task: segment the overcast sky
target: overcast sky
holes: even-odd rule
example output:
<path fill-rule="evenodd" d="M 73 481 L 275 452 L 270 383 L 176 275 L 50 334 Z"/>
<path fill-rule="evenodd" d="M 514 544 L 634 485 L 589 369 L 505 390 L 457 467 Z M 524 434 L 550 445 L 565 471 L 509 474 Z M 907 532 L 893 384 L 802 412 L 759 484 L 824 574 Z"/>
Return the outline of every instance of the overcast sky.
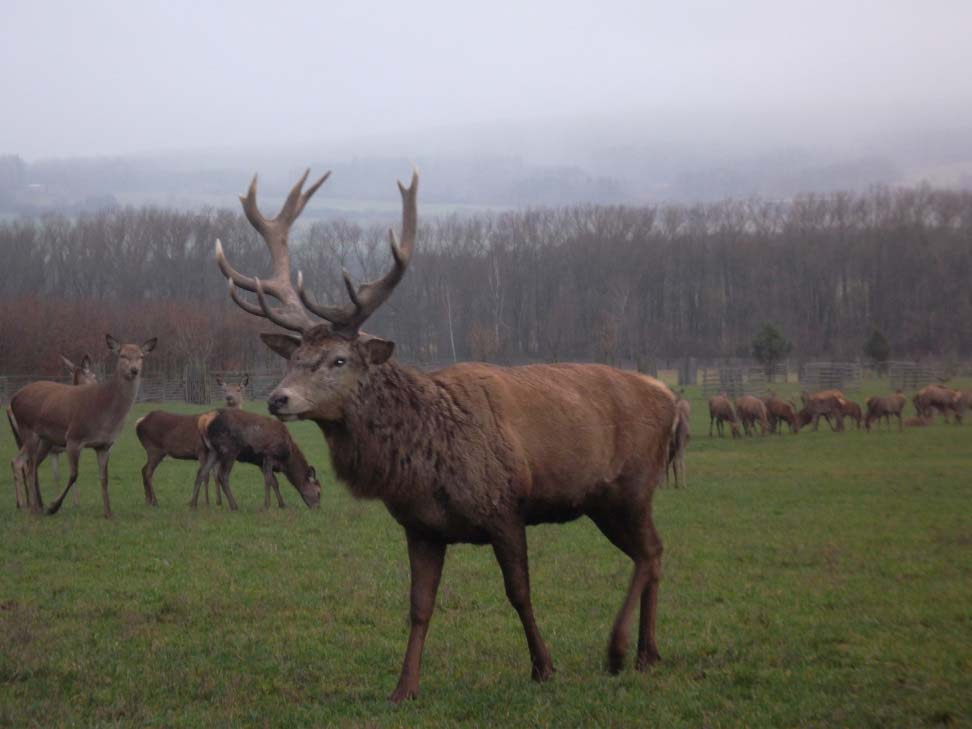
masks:
<path fill-rule="evenodd" d="M 845 0 L 841 2 L 661 2 L 557 1 L 411 2 L 247 0 L 188 2 L 2 0 L 0 4 L 0 153 L 18 153 L 31 160 L 50 156 L 150 153 L 174 150 L 266 148 L 408 134 L 469 126 L 471 136 L 498 123 L 559 124 L 574 119 L 694 119 L 712 134 L 736 134 L 771 129 L 782 137 L 850 132 L 860 136 L 898 126 L 968 128 L 972 115 L 972 41 L 972 1 Z"/>

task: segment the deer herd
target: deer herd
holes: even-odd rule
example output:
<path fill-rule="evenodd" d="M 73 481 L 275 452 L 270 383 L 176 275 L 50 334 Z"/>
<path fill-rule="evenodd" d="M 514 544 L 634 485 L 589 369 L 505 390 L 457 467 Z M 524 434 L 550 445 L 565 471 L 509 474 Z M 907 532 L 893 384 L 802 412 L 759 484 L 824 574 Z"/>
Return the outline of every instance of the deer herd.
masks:
<path fill-rule="evenodd" d="M 507 368 L 466 362 L 428 373 L 402 365 L 393 358 L 395 343 L 366 333 L 361 327 L 390 296 L 409 268 L 416 240 L 418 177 L 399 187 L 402 200 L 401 240 L 390 230 L 391 269 L 380 278 L 358 286 L 343 272 L 349 302 L 341 306 L 318 303 L 299 272 L 292 281 L 288 242 L 291 227 L 329 172 L 304 190 L 308 172 L 292 188 L 276 218 L 265 218 L 257 207 L 255 177 L 241 200 L 244 214 L 265 242 L 272 260 L 272 273 L 266 280 L 240 273 L 229 262 L 220 241 L 216 241 L 216 263 L 227 280 L 229 297 L 242 309 L 293 333 L 262 333 L 263 343 L 286 361 L 286 374 L 268 397 L 269 418 L 241 409 L 248 381 L 222 383 L 227 407 L 193 416 L 154 411 L 137 420 L 135 432 L 148 457 L 141 473 L 146 505 L 158 506 L 152 475 L 166 457 L 196 461 L 197 471 L 190 503 L 195 508 L 202 486 L 209 504 L 209 477 L 215 468 L 216 501 L 237 508 L 228 480 L 235 461 L 260 467 L 264 480 L 264 507 L 269 508 L 271 490 L 284 506 L 275 473 L 283 473 L 310 508 L 319 505 L 321 488 L 315 473 L 283 423 L 303 419 L 316 424 L 328 446 L 334 471 L 355 497 L 379 500 L 404 530 L 411 576 L 409 634 L 398 683 L 389 698 L 395 703 L 418 695 L 421 658 L 448 547 L 458 543 L 490 545 L 502 573 L 506 594 L 523 627 L 535 681 L 551 678 L 555 667 L 536 620 L 530 590 L 526 526 L 542 523 L 562 523 L 586 516 L 633 564 L 632 576 L 609 636 L 607 664 L 611 673 L 622 670 L 634 615 L 638 612 L 635 668 L 645 670 L 659 660 L 655 631 L 663 546 L 652 517 L 652 495 L 671 466 L 677 486 L 684 484 L 684 453 L 689 437 L 690 405 L 657 380 L 641 374 L 593 364 L 550 364 Z M 66 485 L 46 511 L 53 515 L 77 481 L 80 450 L 91 447 L 97 455 L 105 517 L 111 516 L 108 488 L 108 457 L 136 398 L 144 364 L 157 342 L 120 344 L 109 335 L 106 343 L 118 362 L 111 379 L 95 382 L 89 356 L 77 367 L 67 361 L 74 385 L 37 381 L 13 394 L 7 412 L 19 451 L 12 463 L 18 507 L 43 511 L 37 468 L 47 456 L 66 451 L 71 472 Z M 840 431 L 847 416 L 862 424 L 861 409 L 836 390 L 804 396 L 803 409 L 776 397 L 740 397 L 733 405 L 724 394 L 709 400 L 710 429 L 728 424 L 733 436 L 781 429 L 784 421 L 793 432 L 822 417 Z M 921 419 L 939 411 L 960 419 L 971 398 L 929 386 L 914 398 Z M 901 427 L 903 395 L 869 399 L 863 427 L 895 415 Z"/>
<path fill-rule="evenodd" d="M 872 425 L 880 426 L 881 420 L 890 428 L 892 416 L 896 418 L 899 429 L 929 425 L 936 413 L 943 415 L 946 424 L 953 415 L 957 424 L 962 424 L 965 410 L 972 410 L 972 392 L 951 389 L 938 384 L 930 384 L 917 392 L 912 399 L 916 416 L 903 419 L 906 398 L 900 390 L 891 395 L 870 397 L 866 402 L 864 411 L 859 404 L 847 398 L 840 390 L 832 389 L 814 393 L 804 392 L 800 395 L 804 407 L 798 411 L 794 401 L 784 401 L 774 393 L 762 398 L 749 395 L 740 396 L 733 404 L 724 392 L 709 399 L 708 403 L 710 418 L 709 436 L 713 436 L 713 425 L 721 438 L 724 434 L 724 423 L 728 423 L 733 438 L 754 434 L 758 423 L 761 434 L 776 433 L 782 434 L 784 421 L 794 435 L 803 427 L 812 423 L 814 430 L 818 430 L 820 417 L 824 418 L 833 431 L 844 431 L 844 418 L 853 422 L 858 430 L 871 431 Z"/>

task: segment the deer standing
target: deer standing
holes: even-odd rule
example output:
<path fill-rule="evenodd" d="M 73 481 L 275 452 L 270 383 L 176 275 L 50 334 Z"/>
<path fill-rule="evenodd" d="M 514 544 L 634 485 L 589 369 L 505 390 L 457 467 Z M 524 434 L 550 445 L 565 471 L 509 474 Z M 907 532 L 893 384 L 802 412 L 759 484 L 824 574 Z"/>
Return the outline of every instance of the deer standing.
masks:
<path fill-rule="evenodd" d="M 724 436 L 724 422 L 728 422 L 730 426 L 732 438 L 737 438 L 741 436 L 737 417 L 731 402 L 725 393 L 721 393 L 710 398 L 708 402 L 708 406 L 710 415 L 710 427 L 709 436 L 712 437 L 714 424 L 720 438 Z"/>
<path fill-rule="evenodd" d="M 166 456 L 180 460 L 197 460 L 200 466 L 205 462 L 207 450 L 197 427 L 197 415 L 184 415 L 155 410 L 136 421 L 136 434 L 146 452 L 147 460 L 141 471 L 146 504 L 157 507 L 158 503 L 152 480 L 155 471 Z M 240 408 L 244 400 L 249 377 L 245 375 L 237 385 L 225 382 L 221 376 L 216 376 L 216 384 L 223 389 L 227 408 Z M 208 476 L 205 483 L 205 501 L 209 505 L 209 481 Z M 220 490 L 217 486 L 216 495 L 217 506 L 221 504 Z"/>
<path fill-rule="evenodd" d="M 47 510 L 48 515 L 56 513 L 77 479 L 81 448 L 93 448 L 97 453 L 105 518 L 111 517 L 108 489 L 108 469 L 109 453 L 137 396 L 145 356 L 155 348 L 157 340 L 153 338 L 142 344 L 119 344 L 109 333 L 106 337 L 107 347 L 119 358 L 114 375 L 108 382 L 75 386 L 43 381 L 30 384 L 19 390 L 11 399 L 10 408 L 22 438 L 27 458 L 28 486 L 32 494 L 31 510 L 39 513 L 43 507 L 37 476 L 38 467 L 54 447 L 60 447 L 67 452 L 71 474 L 64 489 Z"/>
<path fill-rule="evenodd" d="M 11 462 L 15 489 L 15 496 L 18 509 L 28 507 L 31 494 L 28 492 L 26 475 L 27 455 L 15 418 L 12 411 L 8 406 L 7 417 L 18 449 L 18 453 Z M 71 385 L 95 384 L 98 377 L 92 369 L 92 360 L 89 354 L 84 353 L 78 366 L 65 356 L 59 355 L 71 377 Z M 50 451 L 51 458 L 52 474 L 55 490 L 60 490 L 59 454 L 64 450 L 55 446 Z M 80 487 L 74 491 L 74 503 L 77 507 L 80 502 L 79 495 Z"/>
<path fill-rule="evenodd" d="M 229 264 L 217 240 L 216 261 L 229 283 L 229 294 L 240 307 L 301 335 L 262 334 L 263 342 L 288 361 L 286 376 L 269 397 L 269 412 L 282 420 L 310 419 L 319 426 L 329 446 L 335 472 L 356 497 L 379 499 L 405 530 L 411 571 L 410 631 L 399 682 L 389 698 L 395 703 L 418 695 L 420 662 L 448 544 L 459 543 L 490 544 L 502 571 L 507 596 L 522 622 L 531 658 L 533 679 L 543 681 L 553 675 L 553 663 L 535 621 L 530 595 L 526 525 L 590 517 L 609 540 L 634 561 L 634 573 L 609 638 L 608 669 L 615 673 L 622 668 L 633 611 L 640 605 L 636 667 L 642 671 L 659 659 L 655 636 L 655 617 L 663 547 L 652 520 L 652 495 L 664 473 L 676 417 L 674 395 L 654 378 L 599 365 L 557 364 L 506 368 L 469 362 L 426 374 L 392 360 L 394 343 L 361 332 L 361 326 L 388 299 L 410 265 L 417 228 L 417 174 L 407 188 L 399 183 L 403 204 L 402 243 L 390 232 L 393 267 L 381 278 L 356 288 L 346 271 L 344 277 L 350 303 L 341 307 L 315 303 L 298 272 L 296 291 L 291 282 L 287 238 L 291 225 L 328 174 L 302 192 L 307 172 L 290 193 L 276 219 L 264 219 L 256 205 L 256 177 L 242 201 L 245 215 L 265 240 L 273 260 L 273 276 L 265 281 L 240 274 Z M 257 293 L 257 305 L 239 296 L 237 287 Z M 271 307 L 268 294 L 281 303 Z"/>
<path fill-rule="evenodd" d="M 270 509 L 270 489 L 275 493 L 279 509 L 285 506 L 274 472 L 282 472 L 298 491 L 307 506 L 313 508 L 319 505 L 321 488 L 314 468 L 310 466 L 284 424 L 278 420 L 236 409 L 228 409 L 201 415 L 196 420 L 197 431 L 206 448 L 206 458 L 198 470 L 190 506 L 196 508 L 201 482 L 208 479 L 210 470 L 217 465 L 217 495 L 221 488 L 226 496 L 230 509 L 235 511 L 238 507 L 229 485 L 229 476 L 235 462 L 245 462 L 260 467 L 264 476 L 265 496 L 264 509 Z"/>

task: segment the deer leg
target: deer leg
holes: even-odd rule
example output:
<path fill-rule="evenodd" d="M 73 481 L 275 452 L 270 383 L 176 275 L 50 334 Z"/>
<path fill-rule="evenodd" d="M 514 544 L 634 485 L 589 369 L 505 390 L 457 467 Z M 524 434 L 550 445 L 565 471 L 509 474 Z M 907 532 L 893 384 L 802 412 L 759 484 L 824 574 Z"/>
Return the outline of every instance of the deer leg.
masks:
<path fill-rule="evenodd" d="M 270 480 L 272 477 L 272 461 L 268 458 L 264 458 L 261 468 L 264 479 L 264 490 L 265 494 L 264 505 L 264 510 L 269 510 L 270 506 L 270 494 L 272 489 Z"/>
<path fill-rule="evenodd" d="M 11 461 L 11 466 L 15 492 L 16 505 L 18 509 L 23 509 L 28 508 L 30 502 L 28 490 L 28 455 L 25 447 L 21 447 L 17 454 Z"/>
<path fill-rule="evenodd" d="M 112 518 L 108 489 L 108 465 L 111 446 L 109 446 L 96 449 L 104 511 L 104 518 Z"/>
<path fill-rule="evenodd" d="M 67 443 L 66 452 L 68 457 L 69 469 L 69 476 L 68 481 L 63 491 L 47 509 L 47 514 L 55 514 L 60 508 L 67 494 L 75 483 L 78 476 L 78 464 L 81 448 L 81 443 L 71 441 Z M 36 486 L 36 474 L 39 463 L 34 463 L 32 468 L 33 472 L 33 476 Z"/>
<path fill-rule="evenodd" d="M 26 445 L 26 470 L 23 476 L 27 490 L 28 503 L 32 513 L 39 514 L 43 513 L 44 506 L 39 484 L 39 467 L 49 452 L 52 446 L 51 442 L 35 437 Z"/>
<path fill-rule="evenodd" d="M 425 540 L 406 530 L 411 576 L 410 599 L 410 631 L 405 655 L 398 684 L 389 697 L 390 702 L 398 703 L 406 699 L 414 699 L 418 693 L 421 658 L 430 620 L 434 609 L 436 595 L 442 572 L 446 548 L 446 544 Z"/>
<path fill-rule="evenodd" d="M 230 510 L 235 511 L 238 509 L 238 505 L 229 488 L 229 476 L 236 458 L 235 457 L 221 460 L 216 476 L 217 489 L 222 488 L 225 494 Z"/>
<path fill-rule="evenodd" d="M 278 480 L 275 475 L 271 470 L 270 476 L 271 484 L 274 490 L 278 504 L 278 508 L 285 508 L 285 503 L 283 499 L 281 494 Z"/>
<path fill-rule="evenodd" d="M 201 461 L 196 477 L 192 496 L 189 504 L 191 508 L 197 508 L 198 497 L 203 481 L 207 482 L 207 493 L 208 491 L 208 483 L 209 475 L 217 460 L 217 453 L 214 451 L 207 451 L 205 460 Z"/>
<path fill-rule="evenodd" d="M 51 468 L 54 487 L 54 492 L 59 492 L 61 487 L 60 479 L 59 454 L 55 452 L 50 452 L 51 462 Z M 80 503 L 79 492 L 79 486 L 75 488 L 73 497 L 74 505 L 78 507 Z"/>
<path fill-rule="evenodd" d="M 160 450 L 148 451 L 148 459 L 141 471 L 142 476 L 145 501 L 146 505 L 154 506 L 158 506 L 158 502 L 154 490 L 152 479 L 154 472 L 158 466 L 165 457 L 165 452 Z"/>
<path fill-rule="evenodd" d="M 550 656 L 535 621 L 530 595 L 527 545 L 525 527 L 519 523 L 508 527 L 505 531 L 493 535 L 492 544 L 494 553 L 502 571 L 507 597 L 519 616 L 526 636 L 532 664 L 532 678 L 536 681 L 543 681 L 548 679 L 555 673 Z"/>

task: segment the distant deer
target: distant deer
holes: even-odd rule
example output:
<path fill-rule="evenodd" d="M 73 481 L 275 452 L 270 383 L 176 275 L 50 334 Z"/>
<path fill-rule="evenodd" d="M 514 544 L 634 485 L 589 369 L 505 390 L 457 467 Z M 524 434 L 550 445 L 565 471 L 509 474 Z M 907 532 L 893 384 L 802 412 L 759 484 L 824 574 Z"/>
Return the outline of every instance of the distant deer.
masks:
<path fill-rule="evenodd" d="M 29 504 L 26 467 L 28 458 L 16 421 L 9 406 L 7 412 L 8 420 L 19 452 L 11 462 L 15 487 L 17 508 L 26 508 Z M 97 376 L 92 369 L 92 360 L 90 354 L 84 353 L 78 366 L 65 356 L 59 355 L 71 377 L 71 385 L 82 385 L 93 384 L 97 382 Z M 60 490 L 59 454 L 64 450 L 56 445 L 50 449 L 52 472 L 55 490 Z M 80 503 L 78 486 L 74 493 L 74 502 L 76 506 Z"/>
<path fill-rule="evenodd" d="M 66 487 L 47 510 L 48 515 L 56 513 L 77 479 L 81 448 L 93 448 L 97 453 L 105 518 L 111 517 L 108 489 L 108 464 L 110 451 L 136 398 L 140 383 L 145 356 L 155 348 L 157 340 L 153 338 L 142 344 L 119 344 L 110 334 L 106 336 L 107 347 L 119 358 L 114 375 L 108 382 L 74 386 L 42 381 L 22 387 L 12 398 L 9 405 L 27 453 L 28 487 L 32 496 L 31 510 L 39 513 L 43 507 L 36 471 L 53 447 L 61 447 L 68 453 L 70 475 Z"/>
<path fill-rule="evenodd" d="M 776 394 L 771 392 L 770 394 L 762 399 L 766 409 L 770 432 L 774 432 L 782 435 L 783 431 L 782 422 L 786 422 L 789 426 L 791 433 L 798 434 L 800 429 L 800 425 L 795 406 L 790 402 L 782 400 Z"/>
<path fill-rule="evenodd" d="M 843 421 L 844 417 L 843 410 L 846 399 L 840 390 L 832 389 L 814 393 L 802 392 L 801 397 L 805 407 L 798 414 L 800 425 L 805 426 L 812 422 L 815 432 L 819 427 L 819 419 L 823 416 L 833 431 L 844 431 Z M 831 416 L 836 422 L 836 427 L 831 420 Z"/>
<path fill-rule="evenodd" d="M 742 424 L 746 436 L 750 436 L 755 432 L 756 424 L 759 423 L 761 435 L 765 436 L 768 432 L 769 426 L 766 405 L 758 398 L 751 395 L 744 395 L 736 399 L 735 408 L 738 417 Z"/>
<path fill-rule="evenodd" d="M 357 287 L 344 275 L 350 302 L 344 306 L 321 306 L 305 290 L 299 273 L 296 290 L 291 283 L 287 239 L 291 225 L 327 175 L 302 193 L 306 173 L 288 196 L 276 219 L 264 219 L 256 205 L 256 178 L 242 201 L 245 215 L 262 236 L 273 258 L 273 275 L 267 282 L 238 273 L 227 261 L 217 240 L 217 263 L 230 283 L 230 295 L 241 308 L 301 334 L 301 338 L 280 334 L 261 334 L 264 343 L 288 361 L 287 374 L 268 399 L 270 412 L 282 420 L 308 419 L 318 424 L 328 444 L 335 472 L 356 497 L 380 499 L 405 530 L 411 571 L 410 632 L 400 678 L 389 700 L 396 702 L 417 696 L 421 657 L 448 545 L 456 543 L 490 544 L 503 573 L 507 596 L 520 618 L 530 652 L 533 678 L 541 682 L 553 675 L 552 659 L 536 625 L 530 594 L 525 526 L 589 516 L 609 540 L 634 561 L 634 572 L 609 640 L 608 667 L 614 673 L 622 668 L 632 614 L 641 605 L 636 667 L 642 671 L 659 659 L 654 626 L 663 547 L 652 520 L 652 497 L 664 474 L 676 417 L 675 396 L 653 378 L 600 365 L 558 364 L 506 368 L 469 362 L 426 374 L 392 360 L 394 343 L 361 332 L 362 325 L 386 301 L 407 270 L 413 251 L 417 225 L 417 174 L 407 188 L 399 184 L 403 202 L 402 241 L 390 234 L 392 269 L 381 278 Z M 237 295 L 236 286 L 257 293 L 257 305 Z M 277 298 L 281 306 L 270 306 L 267 295 Z"/>
<path fill-rule="evenodd" d="M 141 470 L 146 504 L 157 507 L 158 503 L 152 480 L 155 471 L 166 456 L 181 460 L 196 460 L 200 466 L 205 462 L 206 449 L 196 425 L 198 415 L 183 415 L 157 410 L 146 414 L 136 422 L 136 434 L 146 452 L 147 461 Z M 247 374 L 237 385 L 225 382 L 221 376 L 216 376 L 216 384 L 222 388 L 227 408 L 242 407 L 249 379 Z M 206 478 L 205 501 L 209 505 L 209 479 Z M 217 486 L 216 503 L 221 504 L 220 490 Z"/>
<path fill-rule="evenodd" d="M 899 431 L 903 429 L 902 414 L 906 403 L 906 399 L 899 389 L 895 394 L 888 396 L 876 396 L 869 398 L 866 402 L 866 412 L 864 422 L 865 431 L 870 432 L 872 423 L 876 421 L 879 426 L 882 416 L 890 430 L 890 416 L 898 417 Z"/>
<path fill-rule="evenodd" d="M 947 388 L 937 384 L 930 384 L 920 390 L 913 398 L 913 404 L 918 416 L 934 418 L 936 411 L 942 414 L 946 423 L 950 423 L 949 414 L 956 412 L 955 396 L 958 391 Z M 961 424 L 961 415 L 956 422 Z"/>
<path fill-rule="evenodd" d="M 862 410 L 859 404 L 846 398 L 842 400 L 840 406 L 842 415 L 855 423 L 857 430 L 861 430 L 863 416 L 862 415 Z"/>
<path fill-rule="evenodd" d="M 737 438 L 741 436 L 737 417 L 731 402 L 724 392 L 710 398 L 708 404 L 710 419 L 710 427 L 709 436 L 713 437 L 713 424 L 715 424 L 718 434 L 720 438 L 724 436 L 724 428 L 723 423 L 728 422 L 730 426 L 732 438 Z"/>
<path fill-rule="evenodd" d="M 278 420 L 237 409 L 229 409 L 200 415 L 196 420 L 197 430 L 207 449 L 206 461 L 200 464 L 190 505 L 196 508 L 201 482 L 207 480 L 211 469 L 217 465 L 217 494 L 220 489 L 225 493 L 230 509 L 235 511 L 238 507 L 229 485 L 229 476 L 235 462 L 239 461 L 260 467 L 264 477 L 265 494 L 264 509 L 270 508 L 270 490 L 275 493 L 279 509 L 285 506 L 274 472 L 282 472 L 298 491 L 307 506 L 313 508 L 319 505 L 321 488 L 314 468 L 310 466 L 284 424 Z"/>

